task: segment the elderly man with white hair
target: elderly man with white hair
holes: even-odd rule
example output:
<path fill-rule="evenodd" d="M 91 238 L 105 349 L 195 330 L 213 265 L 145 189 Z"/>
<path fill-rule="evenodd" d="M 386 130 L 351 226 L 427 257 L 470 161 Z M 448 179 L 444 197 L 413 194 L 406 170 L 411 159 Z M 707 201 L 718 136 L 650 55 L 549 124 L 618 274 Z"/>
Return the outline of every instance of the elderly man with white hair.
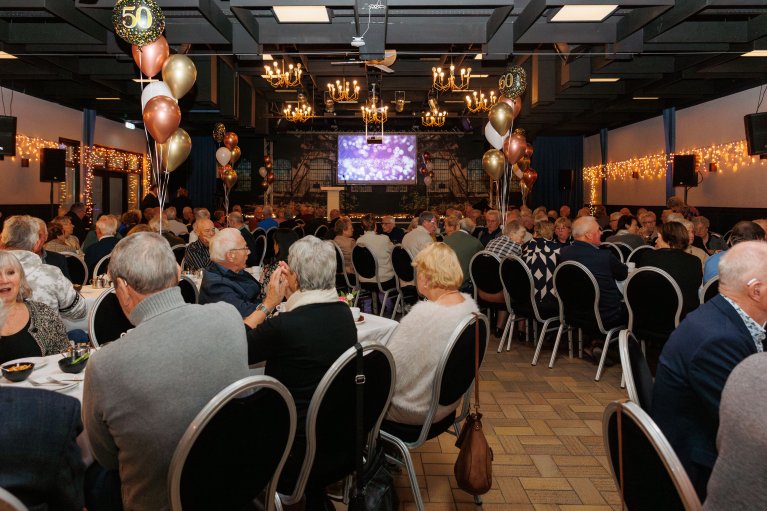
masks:
<path fill-rule="evenodd" d="M 234 228 L 226 228 L 219 231 L 210 241 L 210 252 L 211 264 L 204 270 L 199 299 L 199 304 L 222 302 L 229 303 L 235 307 L 244 319 L 257 309 L 258 303 L 257 298 L 261 289 L 257 280 L 245 270 L 250 250 L 240 232 Z"/>
<path fill-rule="evenodd" d="M 238 230 L 242 236 L 250 250 L 246 263 L 248 267 L 259 265 L 260 254 L 257 253 L 257 246 L 255 238 L 246 225 L 242 213 L 238 212 L 233 212 L 228 215 L 227 220 L 228 226 Z"/>
<path fill-rule="evenodd" d="M 98 240 L 95 244 L 89 246 L 85 251 L 84 258 L 90 273 L 92 276 L 96 264 L 104 257 L 109 255 L 119 240 L 115 236 L 119 223 L 116 217 L 106 214 L 100 217 L 96 223 L 96 236 Z"/>
<path fill-rule="evenodd" d="M 164 215 L 158 215 L 149 220 L 148 225 L 153 232 L 160 233 L 169 244 L 172 247 L 185 244 L 183 239 L 176 235 L 172 231 L 170 223 L 164 217 Z M 162 232 L 160 232 L 160 228 L 162 228 Z"/>
<path fill-rule="evenodd" d="M 164 212 L 164 216 L 168 223 L 168 230 L 172 232 L 177 236 L 185 235 L 188 234 L 188 229 L 184 224 L 177 220 L 177 215 L 178 213 L 176 208 L 172 206 L 166 208 Z"/>
<path fill-rule="evenodd" d="M 707 482 L 717 456 L 716 440 L 719 421 L 719 408 L 722 390 L 732 370 L 742 361 L 751 355 L 763 351 L 767 318 L 767 243 L 760 241 L 745 241 L 734 246 L 723 255 L 719 262 L 719 294 L 687 315 L 665 344 L 658 363 L 650 413 L 678 455 L 701 499 L 705 499 Z"/>

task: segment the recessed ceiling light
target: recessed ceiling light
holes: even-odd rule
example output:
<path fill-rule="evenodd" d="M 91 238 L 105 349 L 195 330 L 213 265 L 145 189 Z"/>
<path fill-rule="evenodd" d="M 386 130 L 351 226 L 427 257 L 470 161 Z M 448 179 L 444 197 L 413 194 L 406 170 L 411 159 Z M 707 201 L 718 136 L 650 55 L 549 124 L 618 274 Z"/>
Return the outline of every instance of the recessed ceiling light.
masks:
<path fill-rule="evenodd" d="M 648 96 L 634 96 L 633 99 L 636 100 L 658 100 L 659 98 L 660 97 Z"/>
<path fill-rule="evenodd" d="M 474 74 L 470 75 L 470 78 L 486 78 L 490 75 L 486 74 Z"/>
<path fill-rule="evenodd" d="M 17 59 L 17 57 L 13 55 L 3 51 L 0 51 L 0 59 Z"/>
<path fill-rule="evenodd" d="M 298 91 L 295 89 L 276 89 L 271 92 L 282 93 L 295 93 Z"/>
<path fill-rule="evenodd" d="M 156 82 L 160 80 L 153 78 L 146 78 L 138 79 L 140 78 L 135 78 L 131 80 L 137 83 L 147 83 Z"/>
<path fill-rule="evenodd" d="M 555 22 L 601 22 L 613 12 L 617 9 L 618 5 L 565 5 L 552 17 L 550 21 Z"/>
<path fill-rule="evenodd" d="M 764 50 L 753 50 L 749 52 L 745 53 L 740 56 L 745 57 L 767 57 L 767 50 L 762 49 Z"/>
<path fill-rule="evenodd" d="M 118 97 L 96 97 L 96 100 L 107 101 L 116 101 L 122 99 Z"/>
<path fill-rule="evenodd" d="M 273 10 L 276 18 L 279 23 L 330 23 L 327 7 L 320 5 L 310 6 L 273 6 Z"/>
<path fill-rule="evenodd" d="M 466 101 L 464 100 L 444 100 L 441 102 L 445 103 L 452 104 L 465 104 Z M 462 92 L 466 92 L 468 91 L 464 91 Z"/>
<path fill-rule="evenodd" d="M 483 60 L 483 54 L 481 53 L 479 53 L 475 55 L 474 60 Z"/>
<path fill-rule="evenodd" d="M 263 54 L 262 56 L 262 60 L 267 61 L 271 61 L 273 60 L 273 56 L 270 54 Z"/>
<path fill-rule="evenodd" d="M 612 83 L 616 82 L 620 80 L 620 78 L 616 77 L 592 77 L 588 80 L 592 83 Z"/>
<path fill-rule="evenodd" d="M 124 125 L 125 127 L 125 128 L 133 130 L 137 128 L 136 127 L 135 124 L 129 121 L 125 121 Z"/>

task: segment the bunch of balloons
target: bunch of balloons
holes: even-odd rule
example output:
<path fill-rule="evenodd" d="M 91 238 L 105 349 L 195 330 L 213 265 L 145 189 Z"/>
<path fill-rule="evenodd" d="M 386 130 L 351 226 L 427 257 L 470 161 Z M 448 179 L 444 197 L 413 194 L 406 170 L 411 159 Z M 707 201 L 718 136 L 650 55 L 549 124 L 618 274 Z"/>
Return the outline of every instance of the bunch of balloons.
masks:
<path fill-rule="evenodd" d="M 275 176 L 273 172 L 273 167 L 272 156 L 267 153 L 264 157 L 264 166 L 259 168 L 259 175 L 264 179 L 261 184 L 261 185 L 264 190 L 268 190 L 272 184 L 275 180 Z"/>
<path fill-rule="evenodd" d="M 226 193 L 234 186 L 237 181 L 238 176 L 233 167 L 239 159 L 241 155 L 241 151 L 238 145 L 239 140 L 237 134 L 233 132 L 226 132 L 221 139 L 224 145 L 216 150 L 216 158 L 218 165 L 218 177 L 223 181 L 225 188 Z"/>
<path fill-rule="evenodd" d="M 433 166 L 430 153 L 428 151 L 424 151 L 421 156 L 421 162 L 420 171 L 424 178 L 424 182 L 427 187 L 431 186 L 434 177 Z"/>

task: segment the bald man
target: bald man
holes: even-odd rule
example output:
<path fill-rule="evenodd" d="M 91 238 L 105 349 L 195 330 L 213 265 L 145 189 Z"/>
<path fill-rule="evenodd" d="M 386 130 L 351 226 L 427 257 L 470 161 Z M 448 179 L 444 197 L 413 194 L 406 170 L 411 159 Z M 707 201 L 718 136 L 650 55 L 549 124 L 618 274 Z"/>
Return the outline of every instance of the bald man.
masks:
<path fill-rule="evenodd" d="M 734 246 L 723 255 L 719 262 L 719 294 L 686 316 L 664 346 L 657 368 L 651 410 L 651 415 L 674 449 L 702 501 L 706 498 L 706 486 L 717 456 L 716 439 L 719 422 L 719 411 L 722 389 L 735 366 L 749 356 L 762 351 L 767 319 L 767 243 L 760 241 L 745 241 Z"/>
<path fill-rule="evenodd" d="M 216 233 L 213 222 L 208 218 L 199 218 L 194 225 L 194 232 L 197 236 L 197 240 L 190 243 L 187 246 L 183 262 L 183 268 L 193 271 L 207 268 L 210 263 L 210 254 L 209 247 L 210 241 Z"/>

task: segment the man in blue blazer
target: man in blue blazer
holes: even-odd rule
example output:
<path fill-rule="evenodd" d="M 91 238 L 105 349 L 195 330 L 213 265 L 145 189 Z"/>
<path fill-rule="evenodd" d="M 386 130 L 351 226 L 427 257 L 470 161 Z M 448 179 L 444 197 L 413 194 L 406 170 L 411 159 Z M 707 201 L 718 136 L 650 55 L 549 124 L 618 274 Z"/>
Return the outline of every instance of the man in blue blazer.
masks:
<path fill-rule="evenodd" d="M 100 217 L 96 223 L 96 235 L 99 241 L 85 249 L 84 258 L 89 270 L 89 274 L 93 276 L 94 269 L 98 262 L 105 256 L 110 254 L 119 240 L 115 236 L 119 223 L 116 217 L 104 214 Z"/>
<path fill-rule="evenodd" d="M 719 422 L 719 408 L 722 390 L 728 377 L 737 364 L 752 354 L 762 351 L 765 332 L 763 325 L 767 322 L 767 242 L 748 241 L 734 246 L 720 259 L 719 268 L 720 273 L 719 294 L 688 315 L 670 337 L 661 354 L 657 369 L 651 409 L 651 416 L 666 436 L 685 468 L 702 501 L 706 495 L 706 485 L 717 456 L 716 439 Z"/>

